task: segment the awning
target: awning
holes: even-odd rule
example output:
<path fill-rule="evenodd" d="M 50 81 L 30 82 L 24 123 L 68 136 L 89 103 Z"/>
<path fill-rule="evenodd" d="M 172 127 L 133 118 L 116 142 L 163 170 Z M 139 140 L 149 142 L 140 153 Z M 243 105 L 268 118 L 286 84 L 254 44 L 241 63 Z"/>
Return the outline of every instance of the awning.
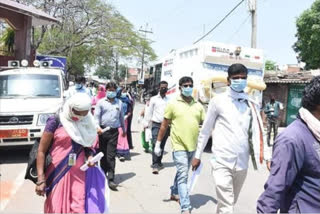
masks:
<path fill-rule="evenodd" d="M 32 18 L 32 25 L 35 26 L 51 24 L 58 22 L 59 22 L 58 19 L 57 19 L 42 11 L 30 5 L 29 6 L 9 0 L 0 0 L 0 8 L 4 8 L 4 9 L 13 11 L 14 12 L 22 14 L 27 16 L 31 16 Z"/>

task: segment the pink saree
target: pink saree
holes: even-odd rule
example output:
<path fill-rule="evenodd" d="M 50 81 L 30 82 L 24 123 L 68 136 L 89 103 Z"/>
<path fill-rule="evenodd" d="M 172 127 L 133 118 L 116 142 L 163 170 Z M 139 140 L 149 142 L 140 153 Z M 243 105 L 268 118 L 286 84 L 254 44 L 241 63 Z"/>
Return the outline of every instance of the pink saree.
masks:
<path fill-rule="evenodd" d="M 81 151 L 77 159 L 76 163 L 61 179 L 54 187 L 47 197 L 45 201 L 44 210 L 45 213 L 85 213 L 85 172 L 80 170 L 81 165 L 84 163 L 85 159 L 84 151 Z M 52 163 L 48 168 L 46 172 L 46 180 L 50 174 L 57 166 L 68 154 L 71 151 L 72 147 L 71 139 L 64 129 L 63 127 L 58 127 L 54 133 L 54 137 L 53 142 L 50 153 L 52 158 Z"/>
<path fill-rule="evenodd" d="M 119 127 L 118 130 L 119 134 L 118 137 L 117 150 L 117 154 L 122 156 L 127 155 L 130 153 L 127 137 L 127 135 L 123 136 L 125 137 L 122 136 L 123 132 L 121 127 Z M 125 119 L 125 126 L 127 130 L 128 123 L 127 119 L 126 121 Z"/>

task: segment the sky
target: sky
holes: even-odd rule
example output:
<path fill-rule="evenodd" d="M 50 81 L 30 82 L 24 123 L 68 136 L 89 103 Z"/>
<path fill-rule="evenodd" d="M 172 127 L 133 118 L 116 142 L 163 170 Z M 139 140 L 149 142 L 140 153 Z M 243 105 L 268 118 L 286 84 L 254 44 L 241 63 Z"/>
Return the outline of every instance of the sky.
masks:
<path fill-rule="evenodd" d="M 152 40 L 152 46 L 159 58 L 163 57 L 173 49 L 181 48 L 192 44 L 206 32 L 215 26 L 240 0 L 106 0 L 111 4 L 134 25 L 136 30 L 139 30 L 141 26 L 145 27 L 148 22 L 148 30 L 152 30 L 153 34 L 147 34 L 147 38 Z M 296 55 L 292 48 L 296 40 L 296 19 L 303 11 L 311 7 L 314 0 L 257 0 L 257 48 L 264 50 L 265 59 L 275 61 L 278 65 L 293 64 L 297 64 Z M 204 40 L 226 43 L 247 47 L 251 46 L 251 19 L 249 15 L 247 0 L 246 0 L 217 28 L 208 36 Z"/>

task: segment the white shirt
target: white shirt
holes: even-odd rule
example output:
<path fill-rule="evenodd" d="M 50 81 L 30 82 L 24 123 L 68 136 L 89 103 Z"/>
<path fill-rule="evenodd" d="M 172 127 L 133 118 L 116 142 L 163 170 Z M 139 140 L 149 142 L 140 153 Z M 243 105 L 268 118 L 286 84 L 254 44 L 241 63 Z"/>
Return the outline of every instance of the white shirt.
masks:
<path fill-rule="evenodd" d="M 248 168 L 249 154 L 248 131 L 251 114 L 250 108 L 245 100 L 241 100 L 233 97 L 239 97 L 233 90 L 229 89 L 227 92 L 216 96 L 210 101 L 207 114 L 198 138 L 198 143 L 195 158 L 200 159 L 203 151 L 212 132 L 212 152 L 215 160 L 231 169 L 242 170 Z"/>
<path fill-rule="evenodd" d="M 149 124 L 150 120 L 157 123 L 161 123 L 163 121 L 165 109 L 169 100 L 166 95 L 163 99 L 159 93 L 158 95 L 154 96 L 150 99 L 150 103 L 148 108 L 147 109 L 146 120 Z"/>

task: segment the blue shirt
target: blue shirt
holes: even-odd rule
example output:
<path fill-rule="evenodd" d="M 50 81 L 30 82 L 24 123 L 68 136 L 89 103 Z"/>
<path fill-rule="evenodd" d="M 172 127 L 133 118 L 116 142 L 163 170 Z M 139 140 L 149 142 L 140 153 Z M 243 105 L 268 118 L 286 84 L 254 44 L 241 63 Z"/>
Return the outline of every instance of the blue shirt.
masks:
<path fill-rule="evenodd" d="M 125 133 L 124 117 L 124 113 L 122 109 L 122 103 L 119 99 L 115 99 L 112 103 L 106 98 L 99 100 L 96 106 L 94 115 L 95 119 L 98 123 L 99 126 L 101 126 L 113 128 L 117 128 L 122 127 L 122 129 Z"/>
<path fill-rule="evenodd" d="M 74 86 L 70 88 L 67 93 L 66 96 L 67 99 L 74 95 L 74 94 L 79 93 L 86 93 L 90 98 L 92 97 L 89 90 L 85 87 L 79 88 L 81 89 L 76 89 Z"/>
<path fill-rule="evenodd" d="M 269 177 L 265 185 L 265 190 L 260 197 L 257 203 L 257 213 L 276 213 L 280 208 L 280 213 L 320 213 L 320 144 L 313 135 L 306 125 L 301 119 L 297 119 L 278 136 L 275 142 L 271 165 L 271 169 Z"/>
<path fill-rule="evenodd" d="M 266 106 L 264 110 L 264 111 L 266 114 L 268 118 L 278 118 L 280 109 L 280 103 L 276 101 L 273 103 L 269 102 Z"/>

